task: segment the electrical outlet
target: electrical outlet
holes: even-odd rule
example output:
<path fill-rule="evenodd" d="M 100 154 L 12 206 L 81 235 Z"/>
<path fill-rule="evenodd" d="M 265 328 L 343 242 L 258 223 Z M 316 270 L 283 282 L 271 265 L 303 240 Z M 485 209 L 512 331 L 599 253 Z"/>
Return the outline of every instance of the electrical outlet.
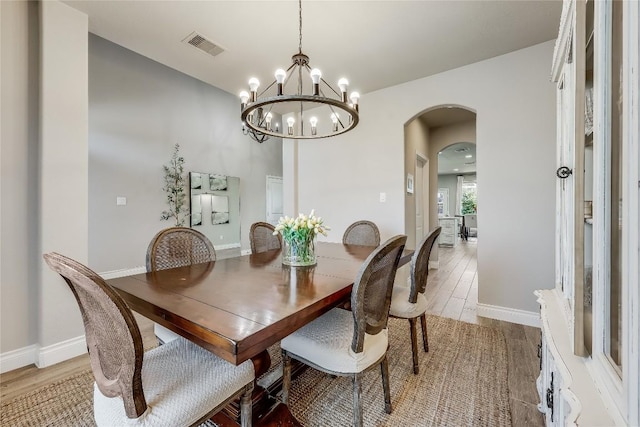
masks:
<path fill-rule="evenodd" d="M 382 192 L 381 191 L 379 198 L 380 203 L 385 203 L 386 201 L 386 193 Z"/>
<path fill-rule="evenodd" d="M 123 206 L 127 204 L 127 198 L 125 197 L 117 197 L 116 200 L 116 205 L 119 206 Z"/>
<path fill-rule="evenodd" d="M 220 235 L 219 238 L 221 240 L 225 239 L 224 238 L 223 235 Z"/>

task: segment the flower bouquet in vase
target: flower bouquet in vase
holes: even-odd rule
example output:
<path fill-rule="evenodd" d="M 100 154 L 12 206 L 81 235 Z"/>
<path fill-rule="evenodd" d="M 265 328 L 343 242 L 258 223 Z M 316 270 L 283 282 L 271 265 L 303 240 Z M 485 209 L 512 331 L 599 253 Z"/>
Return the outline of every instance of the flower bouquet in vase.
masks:
<path fill-rule="evenodd" d="M 321 217 L 316 217 L 313 209 L 308 216 L 301 213 L 297 218 L 281 217 L 275 229 L 274 234 L 280 233 L 283 237 L 284 245 L 282 259 L 283 264 L 294 266 L 308 266 L 316 264 L 316 259 L 314 241 L 318 234 L 327 235 L 327 231 L 331 229 L 324 225 Z"/>

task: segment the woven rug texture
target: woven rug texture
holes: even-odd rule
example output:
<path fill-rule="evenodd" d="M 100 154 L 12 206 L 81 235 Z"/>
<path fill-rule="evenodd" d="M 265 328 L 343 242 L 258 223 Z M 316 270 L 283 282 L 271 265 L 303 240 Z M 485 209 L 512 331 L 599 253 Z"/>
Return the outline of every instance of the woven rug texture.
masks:
<path fill-rule="evenodd" d="M 388 355 L 392 404 L 393 410 L 391 415 L 384 413 L 384 401 L 380 370 L 375 368 L 367 372 L 363 377 L 362 399 L 365 426 L 511 426 L 507 369 L 508 359 L 506 343 L 501 331 L 486 327 L 434 316 L 427 316 L 429 340 L 429 353 L 422 350 L 420 328 L 418 324 L 420 375 L 413 375 L 408 320 L 389 319 L 390 345 Z M 89 370 L 1 403 L 0 426 L 93 426 L 92 394 L 94 377 Z M 290 396 L 290 408 L 295 417 L 305 426 L 350 426 L 352 422 L 353 388 L 349 377 L 333 377 L 312 369 L 308 369 L 293 381 Z M 280 363 L 279 349 L 275 346 L 270 350 L 273 366 Z"/>

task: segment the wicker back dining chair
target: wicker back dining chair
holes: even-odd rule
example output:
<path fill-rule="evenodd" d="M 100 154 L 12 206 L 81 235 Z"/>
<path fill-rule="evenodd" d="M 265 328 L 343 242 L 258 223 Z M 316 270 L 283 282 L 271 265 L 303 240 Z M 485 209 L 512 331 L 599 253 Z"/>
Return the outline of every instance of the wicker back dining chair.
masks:
<path fill-rule="evenodd" d="M 259 253 L 282 248 L 282 238 L 280 233 L 274 235 L 275 227 L 269 223 L 263 222 L 257 222 L 251 225 L 249 237 L 252 253 Z"/>
<path fill-rule="evenodd" d="M 154 236 L 148 246 L 146 257 L 146 264 L 147 272 L 162 270 L 202 263 L 216 261 L 216 252 L 210 240 L 200 232 L 187 227 L 170 227 L 159 232 Z M 162 345 L 179 338 L 178 334 L 164 326 L 154 322 L 154 332 Z"/>
<path fill-rule="evenodd" d="M 149 245 L 146 256 L 146 267 L 148 272 L 191 265 L 200 263 L 216 261 L 216 252 L 211 242 L 206 236 L 199 232 L 190 228 L 182 227 L 172 227 L 160 231 L 154 236 Z"/>
<path fill-rule="evenodd" d="M 390 314 L 392 317 L 408 319 L 409 323 L 413 358 L 413 369 L 415 374 L 419 374 L 417 343 L 416 321 L 420 317 L 422 330 L 424 351 L 428 353 L 428 341 L 426 319 L 427 301 L 424 295 L 426 288 L 428 276 L 430 254 L 435 243 L 441 232 L 441 227 L 437 227 L 424 238 L 418 245 L 412 257 L 410 268 L 410 277 L 411 283 L 410 287 L 394 285 L 390 310 Z"/>
<path fill-rule="evenodd" d="M 343 235 L 343 244 L 370 246 L 378 246 L 380 243 L 380 235 L 379 230 L 375 223 L 366 220 L 362 220 L 353 223 L 346 229 Z"/>
<path fill-rule="evenodd" d="M 354 412 L 353 425 L 359 427 L 363 425 L 363 418 L 361 398 L 363 373 L 373 367 L 380 366 L 384 390 L 385 412 L 392 413 L 387 356 L 388 340 L 387 324 L 393 283 L 398 265 L 406 240 L 406 236 L 395 236 L 374 250 L 364 262 L 357 276 L 352 289 L 351 302 L 352 311 L 335 308 L 314 320 L 283 339 L 281 345 L 283 356 L 283 403 L 288 403 L 291 378 L 291 358 L 296 359 L 314 368 L 333 375 L 351 376 L 353 380 Z"/>
<path fill-rule="evenodd" d="M 132 425 L 159 426 L 173 425 L 177 426 L 198 425 L 223 408 L 230 401 L 241 396 L 242 426 L 250 426 L 252 418 L 251 397 L 253 387 L 254 371 L 252 362 L 248 361 L 236 367 L 202 348 L 184 339 L 177 340 L 144 353 L 141 334 L 132 312 L 120 295 L 97 274 L 85 266 L 65 256 L 55 253 L 44 254 L 44 259 L 51 269 L 61 275 L 72 291 L 79 306 L 84 324 L 91 366 L 95 380 L 94 391 L 94 418 L 98 426 Z"/>

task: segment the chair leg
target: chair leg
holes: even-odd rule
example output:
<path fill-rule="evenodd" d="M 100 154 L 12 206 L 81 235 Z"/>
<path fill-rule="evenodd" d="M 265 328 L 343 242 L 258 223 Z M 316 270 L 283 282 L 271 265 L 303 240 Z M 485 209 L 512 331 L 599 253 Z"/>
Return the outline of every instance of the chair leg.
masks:
<path fill-rule="evenodd" d="M 417 342 L 416 318 L 411 318 L 407 320 L 409 320 L 411 340 L 411 344 L 413 359 L 413 370 L 416 375 L 419 373 L 418 361 Z"/>
<path fill-rule="evenodd" d="M 244 392 L 241 397 L 240 401 L 241 411 L 241 427 L 252 427 L 252 394 L 254 386 L 253 381 L 248 385 L 246 386 Z"/>
<path fill-rule="evenodd" d="M 361 403 L 362 384 L 361 383 L 361 373 L 355 373 L 352 380 L 353 382 L 353 401 L 354 427 L 363 427 L 363 413 Z"/>
<path fill-rule="evenodd" d="M 423 338 L 424 351 L 427 352 L 429 351 L 428 342 L 427 326 L 426 321 L 426 313 L 423 313 L 421 317 L 421 323 Z"/>
<path fill-rule="evenodd" d="M 388 360 L 385 354 L 380 366 L 381 368 L 381 373 L 383 385 L 385 404 L 385 411 L 387 414 L 391 414 L 392 410 L 390 391 L 389 377 Z"/>
<path fill-rule="evenodd" d="M 289 393 L 291 381 L 291 358 L 285 350 L 282 350 L 283 373 L 282 396 L 282 402 L 286 405 L 288 405 L 289 397 Z"/>

